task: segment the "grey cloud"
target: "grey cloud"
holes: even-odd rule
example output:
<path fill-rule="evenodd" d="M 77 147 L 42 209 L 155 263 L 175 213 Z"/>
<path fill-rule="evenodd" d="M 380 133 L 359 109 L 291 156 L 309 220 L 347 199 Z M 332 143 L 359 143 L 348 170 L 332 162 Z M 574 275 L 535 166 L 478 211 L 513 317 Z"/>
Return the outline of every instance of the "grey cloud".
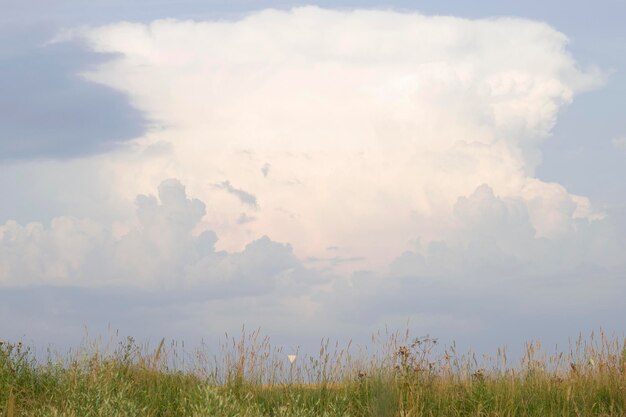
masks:
<path fill-rule="evenodd" d="M 103 226 L 86 220 L 60 219 L 50 226 L 9 224 L 0 227 L 0 271 L 10 271 L 0 277 L 0 326 L 10 335 L 18 335 L 24 329 L 33 329 L 51 340 L 77 338 L 86 323 L 94 332 L 105 331 L 107 322 L 138 338 L 185 337 L 188 342 L 210 323 L 209 336 L 242 325 L 263 325 L 268 332 L 282 331 L 297 343 L 316 337 L 340 335 L 362 340 L 375 328 L 402 328 L 408 324 L 415 334 L 431 334 L 445 342 L 458 341 L 458 345 L 486 351 L 501 343 L 519 347 L 523 341 L 540 336 L 545 341 L 562 341 L 601 323 L 607 331 L 620 328 L 619 318 L 626 314 L 622 297 L 626 289 L 626 245 L 622 225 L 612 219 L 579 222 L 569 235 L 554 239 L 536 238 L 531 232 L 525 208 L 518 201 L 496 196 L 488 186 L 482 186 L 470 195 L 459 199 L 454 210 L 455 219 L 466 227 L 447 240 L 424 245 L 417 242 L 415 248 L 400 255 L 385 273 L 358 272 L 349 277 L 324 276 L 303 266 L 290 246 L 263 237 L 248 244 L 241 252 L 229 253 L 214 249 L 218 239 L 212 230 L 196 236 L 191 232 L 206 211 L 203 203 L 188 197 L 182 184 L 173 179 L 162 182 L 157 196 L 139 196 L 136 203 L 139 226 L 118 241 L 111 239 Z M 40 325 L 43 316 L 47 327 L 58 329 L 58 337 Z"/>
<path fill-rule="evenodd" d="M 348 263 L 352 263 L 366 260 L 366 258 L 357 256 L 351 257 L 344 257 L 337 256 L 333 257 L 326 258 L 316 257 L 310 257 L 306 259 L 307 262 L 314 263 L 320 263 L 335 266 Z"/>
<path fill-rule="evenodd" d="M 497 198 L 490 187 L 484 184 L 476 189 L 469 197 L 460 197 L 452 209 L 459 225 L 459 229 L 456 235 L 457 239 L 464 241 L 471 239 L 474 244 L 481 244 L 486 246 L 495 245 L 495 250 L 500 250 L 509 253 L 518 253 L 528 246 L 534 238 L 535 234 L 526 205 L 521 199 L 508 198 L 504 199 Z"/>
<path fill-rule="evenodd" d="M 0 285 L 7 287 L 38 285 L 63 285 L 70 286 L 117 285 L 151 289 L 166 289 L 175 293 L 177 289 L 192 289 L 204 299 L 259 294 L 274 291 L 280 283 L 282 289 L 291 288 L 295 291 L 307 282 L 313 282 L 322 278 L 304 267 L 295 256 L 290 246 L 277 243 L 266 237 L 250 242 L 242 252 L 228 253 L 215 250 L 216 234 L 208 230 L 195 237 L 193 231 L 206 212 L 204 202 L 187 197 L 185 188 L 178 180 L 170 179 L 162 182 L 158 189 L 158 196 L 140 195 L 136 199 L 138 225 L 116 241 L 107 228 L 93 221 L 66 217 L 55 219 L 48 228 L 36 222 L 24 226 L 12 221 L 0 226 Z"/>
<path fill-rule="evenodd" d="M 253 222 L 257 219 L 256 218 L 252 216 L 249 216 L 245 213 L 241 213 L 239 217 L 237 219 L 237 224 L 239 224 L 241 225 Z"/>
<path fill-rule="evenodd" d="M 248 205 L 254 208 L 257 208 L 257 200 L 256 196 L 244 190 L 236 188 L 228 180 L 215 185 L 218 188 L 222 189 L 235 196 L 244 204 Z"/>
<path fill-rule="evenodd" d="M 626 312 L 621 297 L 626 291 L 626 241 L 623 237 L 623 226 L 616 221 L 624 218 L 623 214 L 596 221 L 579 221 L 568 234 L 550 239 L 535 237 L 529 221 L 526 207 L 517 200 L 495 196 L 489 186 L 480 186 L 471 196 L 459 198 L 454 210 L 455 219 L 463 226 L 457 234 L 444 240 L 423 244 L 418 241 L 413 249 L 402 254 L 391 264 L 386 272 L 355 272 L 349 281 L 335 281 L 331 293 L 322 301 L 332 317 L 349 322 L 356 327 L 375 324 L 379 325 L 402 326 L 407 318 L 413 318 L 412 327 L 450 341 L 455 340 L 470 343 L 475 348 L 493 348 L 493 343 L 521 343 L 532 338 L 561 341 L 600 324 L 611 330 L 620 330 L 617 318 Z"/>
<path fill-rule="evenodd" d="M 269 173 L 271 166 L 269 163 L 265 163 L 262 168 L 261 170 L 264 177 L 267 177 Z"/>
<path fill-rule="evenodd" d="M 206 330 L 197 331 L 204 327 L 198 317 L 191 316 L 184 306 L 189 306 L 199 302 L 194 292 L 188 292 L 185 298 L 162 291 L 158 292 L 128 288 L 98 288 L 42 286 L 23 288 L 7 288 L 0 292 L 0 325 L 3 329 L 2 339 L 24 340 L 41 349 L 51 345 L 63 355 L 67 353 L 67 349 L 79 346 L 87 338 L 92 341 L 101 336 L 105 341 L 114 336 L 118 331 L 121 339 L 127 335 L 133 337 L 141 343 L 166 337 L 170 339 L 182 339 L 191 344 L 203 337 L 208 336 Z"/>
<path fill-rule="evenodd" d="M 194 265 L 189 268 L 188 272 L 191 280 L 201 287 L 205 286 L 211 289 L 213 295 L 222 298 L 266 294 L 272 291 L 281 282 L 286 285 L 295 280 L 306 280 L 307 275 L 310 275 L 295 257 L 290 246 L 277 243 L 265 236 L 248 244 L 242 252 L 227 255 L 223 253 L 205 256 Z"/>
<path fill-rule="evenodd" d="M 327 278 L 304 267 L 294 254 L 290 245 L 278 243 L 265 236 L 251 242 L 240 252 L 228 253 L 214 249 L 218 239 L 214 231 L 205 231 L 197 236 L 192 232 L 206 211 L 202 201 L 187 197 L 185 188 L 177 179 L 162 181 L 157 196 L 141 195 L 136 200 L 138 225 L 118 240 L 112 238 L 107 228 L 95 222 L 67 217 L 55 219 L 48 228 L 36 222 L 26 225 L 10 222 L 0 226 L 0 325 L 4 329 L 3 338 L 35 337 L 41 346 L 52 343 L 65 348 L 79 344 L 87 327 L 91 335 L 106 335 L 111 326 L 140 340 L 163 337 L 184 338 L 188 343 L 205 336 L 216 336 L 215 332 L 205 328 L 207 318 L 216 317 L 219 333 L 240 326 L 241 322 L 234 324 L 233 320 L 255 307 L 255 317 L 262 317 L 258 322 L 269 326 L 281 322 L 276 313 L 285 318 L 281 321 L 291 323 L 301 315 L 299 311 L 290 311 L 289 300 L 305 298 L 321 284 L 327 284 Z"/>
<path fill-rule="evenodd" d="M 454 216 L 461 226 L 454 235 L 445 240 L 432 242 L 425 247 L 406 252 L 390 265 L 390 272 L 393 276 L 406 277 L 440 277 L 459 285 L 481 283 L 512 280 L 506 284 L 532 287 L 531 283 L 546 284 L 545 277 L 576 275 L 590 268 L 605 271 L 608 277 L 615 272 L 626 268 L 626 244 L 613 224 L 614 218 L 592 221 L 580 219 L 575 222 L 575 227 L 566 234 L 551 239 L 536 237 L 530 222 L 527 208 L 520 200 L 495 196 L 488 186 L 482 185 L 470 197 L 460 197 L 454 207 Z"/>
<path fill-rule="evenodd" d="M 477 351 L 493 351 L 495 347 L 506 344 L 511 348 L 519 350 L 525 341 L 541 339 L 545 347 L 554 342 L 566 347 L 567 339 L 602 325 L 607 332 L 622 331 L 618 317 L 622 317 L 626 310 L 619 297 L 626 290 L 624 283 L 611 282 L 615 277 L 615 272 L 593 273 L 586 269 L 573 274 L 565 273 L 534 279 L 523 273 L 498 280 L 500 271 L 494 267 L 468 271 L 468 275 L 479 274 L 487 281 L 481 285 L 480 276 L 475 276 L 472 285 L 453 285 L 428 275 L 396 276 L 369 276 L 365 274 L 354 274 L 351 287 L 335 286 L 331 296 L 325 302 L 329 315 L 342 322 L 350 322 L 352 327 L 379 327 L 402 328 L 408 324 L 413 333 L 434 335 L 446 343 L 456 341 Z M 611 290 L 603 292 L 587 292 L 590 280 L 602 286 L 610 286 Z M 468 276 L 459 274 L 455 278 L 461 281 Z M 576 292 L 586 292 L 578 297 Z"/>
<path fill-rule="evenodd" d="M 45 39 L 43 32 L 37 36 L 19 31 L 6 38 L 0 36 L 0 116 L 2 128 L 0 135 L 0 161 L 36 158 L 68 158 L 108 151 L 123 142 L 141 135 L 145 130 L 146 122 L 141 113 L 132 107 L 124 95 L 109 88 L 86 81 L 79 76 L 80 72 L 108 58 L 104 55 L 95 54 L 74 43 L 43 46 Z"/>

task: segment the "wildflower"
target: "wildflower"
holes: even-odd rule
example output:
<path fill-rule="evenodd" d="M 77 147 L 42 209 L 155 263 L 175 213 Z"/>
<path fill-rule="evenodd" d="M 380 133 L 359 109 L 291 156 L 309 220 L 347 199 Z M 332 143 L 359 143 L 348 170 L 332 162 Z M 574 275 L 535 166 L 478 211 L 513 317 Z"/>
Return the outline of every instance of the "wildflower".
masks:
<path fill-rule="evenodd" d="M 484 380 L 484 371 L 481 369 L 478 370 L 472 374 L 472 379 L 475 381 L 479 382 L 483 382 Z"/>
<path fill-rule="evenodd" d="M 408 357 L 409 355 L 409 349 L 405 346 L 401 346 L 399 349 L 398 354 L 404 358 Z"/>

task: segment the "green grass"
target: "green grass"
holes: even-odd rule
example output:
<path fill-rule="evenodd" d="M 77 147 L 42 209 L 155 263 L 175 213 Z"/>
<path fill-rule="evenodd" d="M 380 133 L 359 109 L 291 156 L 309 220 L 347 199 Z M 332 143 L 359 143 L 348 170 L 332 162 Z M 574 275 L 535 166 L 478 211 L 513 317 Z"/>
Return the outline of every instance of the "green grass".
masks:
<path fill-rule="evenodd" d="M 258 331 L 238 339 L 230 338 L 212 358 L 204 348 L 184 355 L 178 345 L 161 342 L 155 350 L 139 346 L 130 338 L 110 348 L 84 347 L 59 359 L 36 360 L 29 347 L 5 342 L 0 345 L 0 416 L 108 416 L 312 416 L 621 416 L 626 416 L 626 346 L 618 340 L 609 340 L 602 334 L 585 341 L 579 339 L 568 351 L 550 356 L 543 354 L 539 343 L 527 344 L 523 360 L 514 366 L 508 366 L 506 351 L 501 350 L 492 358 L 478 359 L 472 354 L 458 355 L 454 347 L 442 348 L 431 338 L 413 340 L 394 334 L 372 354 L 322 342 L 318 356 L 299 356 L 295 365 L 290 365 L 281 349 L 272 348 L 268 339 L 259 340 Z"/>

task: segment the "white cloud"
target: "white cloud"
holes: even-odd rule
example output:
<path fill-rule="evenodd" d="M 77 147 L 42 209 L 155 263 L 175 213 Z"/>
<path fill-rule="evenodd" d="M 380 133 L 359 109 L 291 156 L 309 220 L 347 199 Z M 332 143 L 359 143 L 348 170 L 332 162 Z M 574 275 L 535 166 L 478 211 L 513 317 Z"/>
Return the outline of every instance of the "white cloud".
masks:
<path fill-rule="evenodd" d="M 323 257 L 326 246 L 340 246 L 344 257 L 362 257 L 366 260 L 350 268 L 384 267 L 418 235 L 430 241 L 454 234 L 450 216 L 457 198 L 471 194 L 480 184 L 488 184 L 498 196 L 517 198 L 527 206 L 532 226 L 538 236 L 559 236 L 574 227 L 575 218 L 595 216 L 587 199 L 570 194 L 558 184 L 547 184 L 532 176 L 539 159 L 539 143 L 548 137 L 560 108 L 570 102 L 576 93 L 603 81 L 597 72 L 582 73 L 566 49 L 567 37 L 543 23 L 519 19 L 471 20 L 382 11 L 335 11 L 306 7 L 286 11 L 262 11 L 236 21 L 204 22 L 161 20 L 148 24 L 122 23 L 82 30 L 79 35 L 95 50 L 118 55 L 84 76 L 125 92 L 156 126 L 144 137 L 137 140 L 124 156 L 107 163 L 117 196 L 127 199 L 156 185 L 163 177 L 179 177 L 196 195 L 215 204 L 201 225 L 220 234 L 219 248 L 239 251 L 252 237 L 266 234 L 291 243 L 299 257 Z M 249 201 L 232 199 L 210 186 L 228 181 L 263 203 L 243 233 L 237 215 Z M 141 152 L 163 142 L 171 144 L 168 155 L 148 156 Z"/>
<path fill-rule="evenodd" d="M 90 270 L 85 268 L 86 259 L 99 259 L 106 251 L 101 250 L 106 244 L 106 237 L 101 226 L 89 220 L 81 220 L 69 217 L 61 217 L 53 220 L 49 228 L 45 228 L 39 223 L 31 223 L 23 226 L 14 221 L 9 221 L 0 227 L 0 283 L 6 285 L 27 285 L 35 283 L 43 284 L 50 282 L 57 284 L 74 284 L 77 279 L 91 281 L 95 278 L 89 275 Z"/>
<path fill-rule="evenodd" d="M 41 285 L 57 285 L 86 287 L 119 285 L 148 289 L 202 290 L 207 298 L 228 298 L 237 295 L 256 295 L 273 291 L 279 285 L 295 288 L 304 283 L 314 285 L 321 276 L 305 269 L 294 255 L 290 246 L 274 242 L 265 236 L 251 242 L 241 252 L 233 253 L 219 252 L 213 247 L 218 240 L 214 232 L 208 230 L 194 236 L 194 228 L 205 214 L 205 204 L 199 200 L 187 198 L 185 188 L 178 180 L 170 179 L 162 182 L 159 187 L 159 196 L 141 195 L 137 196 L 137 223 L 116 239 L 113 229 L 92 221 L 66 217 L 54 218 L 49 228 L 35 222 L 23 226 L 12 220 L 0 227 L 0 285 L 6 287 Z"/>

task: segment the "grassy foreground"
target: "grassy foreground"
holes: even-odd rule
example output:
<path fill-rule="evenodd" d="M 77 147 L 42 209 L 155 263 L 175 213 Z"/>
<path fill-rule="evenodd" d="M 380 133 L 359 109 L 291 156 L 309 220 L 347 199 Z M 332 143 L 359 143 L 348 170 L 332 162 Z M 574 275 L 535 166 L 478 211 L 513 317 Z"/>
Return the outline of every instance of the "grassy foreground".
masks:
<path fill-rule="evenodd" d="M 211 357 L 202 349 L 182 355 L 177 344 L 166 345 L 163 341 L 153 350 L 139 346 L 130 338 L 110 348 L 83 347 L 61 359 L 36 360 L 31 350 L 21 344 L 1 343 L 0 348 L 0 416 L 208 416 L 212 417 L 233 416 L 480 416 L 626 416 L 626 345 L 618 340 L 608 340 L 604 335 L 574 342 L 568 351 L 546 356 L 537 343 L 528 344 L 522 361 L 514 366 L 507 365 L 507 351 L 501 350 L 492 358 L 483 357 L 479 360 L 472 354 L 459 355 L 453 347 L 441 348 L 434 339 L 424 338 L 411 340 L 394 335 L 375 353 L 368 354 L 366 349 L 352 354 L 350 344 L 344 348 L 323 341 L 317 356 L 300 355 L 292 365 L 288 362 L 286 352 L 271 347 L 267 338 L 259 340 L 258 332 L 236 339 L 227 337 L 218 354 Z"/>

